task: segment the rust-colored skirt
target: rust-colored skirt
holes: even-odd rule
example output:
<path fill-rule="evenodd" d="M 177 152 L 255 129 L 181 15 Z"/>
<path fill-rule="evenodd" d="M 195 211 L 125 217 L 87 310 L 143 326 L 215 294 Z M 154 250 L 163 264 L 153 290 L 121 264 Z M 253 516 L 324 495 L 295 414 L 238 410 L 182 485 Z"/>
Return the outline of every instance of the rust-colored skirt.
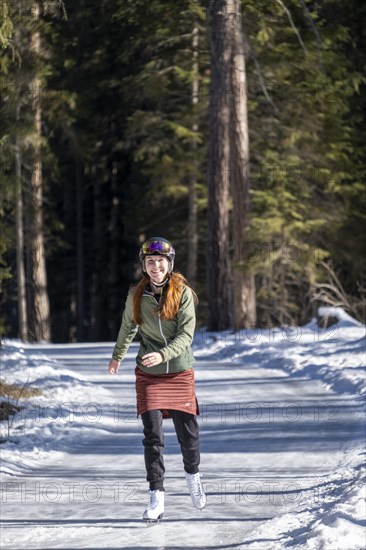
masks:
<path fill-rule="evenodd" d="M 199 409 L 195 393 L 194 374 L 193 368 L 176 373 L 157 375 L 151 375 L 136 367 L 135 371 L 136 379 L 137 415 L 140 415 L 146 411 L 159 409 L 163 411 L 163 418 L 170 418 L 169 409 L 178 410 L 186 412 L 195 415 L 199 415 Z"/>

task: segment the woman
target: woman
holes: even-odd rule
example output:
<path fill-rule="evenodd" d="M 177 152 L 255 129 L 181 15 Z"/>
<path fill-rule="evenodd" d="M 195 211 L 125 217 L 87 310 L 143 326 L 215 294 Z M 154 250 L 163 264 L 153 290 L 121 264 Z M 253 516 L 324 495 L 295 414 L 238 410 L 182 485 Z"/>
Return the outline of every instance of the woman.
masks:
<path fill-rule="evenodd" d="M 111 374 L 117 373 L 121 362 L 138 329 L 141 341 L 136 361 L 136 372 L 137 415 L 141 415 L 144 428 L 144 454 L 150 497 L 149 503 L 143 514 L 143 520 L 156 521 L 163 517 L 164 509 L 164 469 L 163 451 L 164 445 L 163 418 L 172 418 L 182 453 L 186 479 L 193 503 L 196 508 L 201 509 L 206 505 L 206 497 L 200 480 L 199 467 L 200 460 L 199 441 L 199 432 L 196 416 L 199 412 L 195 392 L 193 366 L 194 360 L 191 345 L 195 328 L 195 295 L 182 275 L 173 271 L 175 252 L 170 242 L 160 237 L 155 237 L 147 240 L 141 247 L 139 255 L 143 273 L 142 279 L 128 294 L 121 326 L 108 369 Z"/>

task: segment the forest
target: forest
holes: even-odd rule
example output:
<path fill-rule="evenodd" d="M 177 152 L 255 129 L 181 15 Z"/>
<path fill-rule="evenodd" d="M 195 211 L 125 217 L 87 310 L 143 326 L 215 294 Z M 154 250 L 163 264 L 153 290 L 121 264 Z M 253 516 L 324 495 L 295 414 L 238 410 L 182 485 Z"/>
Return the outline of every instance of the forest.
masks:
<path fill-rule="evenodd" d="M 115 341 L 128 288 L 142 276 L 137 251 L 146 237 L 161 236 L 171 240 L 176 250 L 175 268 L 185 274 L 198 295 L 198 326 L 218 330 L 304 325 L 322 305 L 340 306 L 357 319 L 365 323 L 366 282 L 365 269 L 366 199 L 365 188 L 366 88 L 366 3 L 353 0 L 0 0 L 1 85 L 0 178 L 0 323 L 2 336 L 31 341 Z"/>

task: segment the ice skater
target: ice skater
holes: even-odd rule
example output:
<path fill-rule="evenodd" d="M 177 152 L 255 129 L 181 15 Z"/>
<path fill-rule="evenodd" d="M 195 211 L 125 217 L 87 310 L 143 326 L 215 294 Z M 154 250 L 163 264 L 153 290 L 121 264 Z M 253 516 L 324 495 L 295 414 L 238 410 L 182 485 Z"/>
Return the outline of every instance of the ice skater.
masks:
<path fill-rule="evenodd" d="M 137 365 L 135 370 L 136 380 L 137 414 L 142 417 L 144 437 L 143 441 L 145 465 L 149 484 L 149 502 L 143 514 L 143 519 L 156 522 L 164 516 L 164 475 L 165 471 L 163 455 L 164 443 L 163 418 L 172 418 L 182 454 L 186 479 L 193 505 L 199 509 L 203 509 L 206 503 L 206 497 L 200 478 L 199 467 L 200 461 L 199 438 L 199 429 L 196 417 L 199 413 L 195 390 L 193 363 L 194 359 L 191 345 L 196 324 L 195 309 L 196 295 L 188 285 L 186 279 L 178 272 L 173 271 L 175 255 L 175 251 L 171 243 L 162 237 L 149 238 L 142 246 L 139 255 L 143 276 L 136 286 L 129 291 L 118 336 L 108 368 L 110 374 L 116 374 L 132 340 L 138 331 L 141 339 L 136 361 Z"/>

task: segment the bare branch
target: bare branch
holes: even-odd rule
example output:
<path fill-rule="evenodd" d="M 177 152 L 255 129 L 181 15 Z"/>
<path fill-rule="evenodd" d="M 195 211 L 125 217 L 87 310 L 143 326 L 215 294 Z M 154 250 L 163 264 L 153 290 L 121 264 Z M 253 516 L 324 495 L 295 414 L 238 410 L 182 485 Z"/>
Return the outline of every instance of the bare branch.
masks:
<path fill-rule="evenodd" d="M 318 283 L 316 286 L 317 289 L 328 291 L 328 290 L 338 297 L 339 300 L 343 303 L 349 305 L 349 303 L 347 299 L 347 297 L 344 293 L 343 289 L 339 289 L 334 283 Z"/>
<path fill-rule="evenodd" d="M 351 306 L 347 297 L 347 295 L 344 289 L 340 280 L 336 274 L 332 266 L 325 262 L 321 262 L 321 265 L 325 268 L 328 273 L 333 287 L 337 292 L 338 295 L 343 298 L 344 301 L 347 306 L 351 308 Z"/>
<path fill-rule="evenodd" d="M 323 68 L 323 64 L 322 49 L 323 47 L 321 37 L 317 27 L 313 19 L 309 10 L 304 1 L 305 0 L 300 0 L 300 2 L 302 6 L 305 13 L 305 16 L 309 23 L 315 35 L 317 43 L 318 53 L 318 57 L 320 66 Z"/>
<path fill-rule="evenodd" d="M 328 276 L 328 282 L 320 283 L 315 284 L 310 298 L 312 302 L 317 301 L 336 307 L 342 307 L 350 312 L 355 318 L 364 323 L 364 308 L 365 304 L 363 294 L 360 299 L 359 299 L 354 296 L 348 295 L 343 287 L 341 282 L 332 265 L 325 262 L 321 262 L 322 267 L 324 268 Z"/>
<path fill-rule="evenodd" d="M 262 70 L 259 62 L 256 56 L 254 51 L 251 47 L 247 38 L 245 30 L 244 25 L 242 25 L 243 38 L 246 49 L 249 55 L 249 57 L 253 59 L 256 69 L 260 85 L 264 95 L 273 108 L 277 115 L 279 111 L 268 92 Z"/>
<path fill-rule="evenodd" d="M 317 292 L 314 293 L 311 299 L 311 301 L 320 301 L 335 307 L 346 307 L 346 305 L 343 300 L 340 300 L 331 293 L 324 288 L 320 288 Z"/>
<path fill-rule="evenodd" d="M 299 32 L 293 20 L 291 13 L 287 7 L 283 2 L 282 0 L 276 0 L 277 2 L 282 8 L 285 12 L 288 18 L 290 24 L 295 33 L 298 38 L 298 40 L 306 56 L 307 54 L 308 56 L 308 52 Z"/>

